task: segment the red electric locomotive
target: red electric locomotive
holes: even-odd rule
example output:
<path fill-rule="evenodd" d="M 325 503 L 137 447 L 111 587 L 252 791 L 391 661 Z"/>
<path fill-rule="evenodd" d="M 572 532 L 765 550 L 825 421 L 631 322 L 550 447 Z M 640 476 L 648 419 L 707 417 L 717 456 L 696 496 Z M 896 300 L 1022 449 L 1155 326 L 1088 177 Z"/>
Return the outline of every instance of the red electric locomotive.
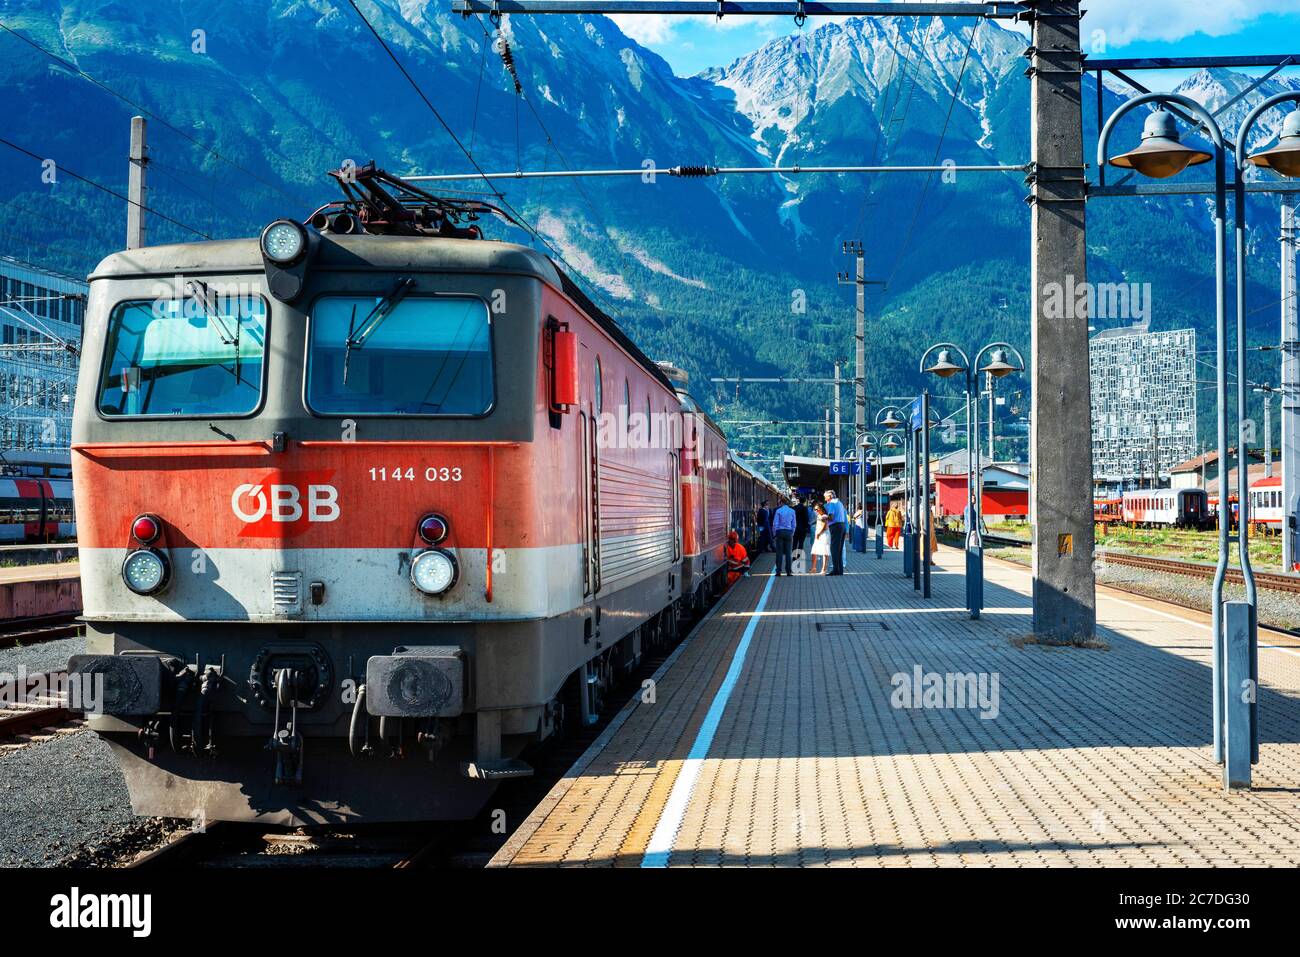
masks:
<path fill-rule="evenodd" d="M 484 240 L 472 221 L 490 206 L 437 199 L 367 166 L 345 203 L 325 207 L 308 225 L 280 219 L 255 239 L 150 247 L 110 256 L 92 274 L 73 438 L 73 462 L 89 652 L 69 664 L 86 688 L 103 681 L 88 721 L 118 756 L 137 813 L 285 823 L 466 818 L 481 809 L 496 781 L 532 773 L 520 752 L 569 723 L 594 720 L 605 689 L 675 627 L 677 614 L 719 588 L 728 495 L 726 438 L 550 260 L 523 246 Z"/>

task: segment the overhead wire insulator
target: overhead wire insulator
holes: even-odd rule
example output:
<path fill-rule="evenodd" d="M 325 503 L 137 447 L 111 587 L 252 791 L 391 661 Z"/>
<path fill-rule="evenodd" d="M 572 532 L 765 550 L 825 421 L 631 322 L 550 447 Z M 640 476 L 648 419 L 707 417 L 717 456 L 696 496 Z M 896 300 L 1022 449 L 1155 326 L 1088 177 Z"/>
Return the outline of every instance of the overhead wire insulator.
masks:
<path fill-rule="evenodd" d="M 500 57 L 513 82 L 515 93 L 522 94 L 522 86 L 518 76 L 513 54 L 507 38 L 502 34 L 498 34 L 493 43 L 493 49 Z"/>
<path fill-rule="evenodd" d="M 670 168 L 668 171 L 671 176 L 688 178 L 714 176 L 719 172 L 717 166 L 699 165 L 680 165 Z"/>

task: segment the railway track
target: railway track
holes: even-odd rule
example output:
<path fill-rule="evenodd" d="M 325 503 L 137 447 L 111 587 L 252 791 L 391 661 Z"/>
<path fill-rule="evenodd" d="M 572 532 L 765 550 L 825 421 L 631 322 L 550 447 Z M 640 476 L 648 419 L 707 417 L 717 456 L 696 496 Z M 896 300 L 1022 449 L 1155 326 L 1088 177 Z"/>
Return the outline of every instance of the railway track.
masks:
<path fill-rule="evenodd" d="M 1099 548 L 1096 553 L 1099 559 L 1105 563 L 1205 579 L 1214 579 L 1215 565 L 1153 556 L 1139 555 Z M 1300 577 L 1255 570 L 1254 577 L 1257 587 L 1288 593 L 1300 593 Z M 1031 542 L 1001 536 L 985 535 L 984 543 L 1012 547 L 1028 547 Z M 1228 567 L 1225 581 L 1235 584 L 1243 584 L 1241 569 Z"/>
<path fill-rule="evenodd" d="M 12 619 L 0 623 L 0 649 L 36 644 L 42 642 L 77 636 L 84 633 L 84 625 L 77 620 L 80 612 L 30 618 Z"/>
<path fill-rule="evenodd" d="M 1213 579 L 1216 566 L 1208 564 L 1106 551 L 1104 555 L 1104 562 L 1149 570 L 1207 579 Z M 1283 592 L 1300 593 L 1300 577 L 1274 573 L 1255 571 L 1253 576 L 1258 587 Z M 1225 580 L 1230 583 L 1241 584 L 1243 579 L 1240 569 L 1228 567 Z"/>
<path fill-rule="evenodd" d="M 73 716 L 66 706 L 62 691 L 41 691 L 30 698 L 26 689 L 18 689 L 20 695 L 7 695 L 5 703 L 0 706 L 0 741 L 68 723 Z M 28 688 L 61 688 L 66 678 L 66 672 L 51 672 L 27 676 Z M 21 696 L 23 701 L 9 700 Z"/>

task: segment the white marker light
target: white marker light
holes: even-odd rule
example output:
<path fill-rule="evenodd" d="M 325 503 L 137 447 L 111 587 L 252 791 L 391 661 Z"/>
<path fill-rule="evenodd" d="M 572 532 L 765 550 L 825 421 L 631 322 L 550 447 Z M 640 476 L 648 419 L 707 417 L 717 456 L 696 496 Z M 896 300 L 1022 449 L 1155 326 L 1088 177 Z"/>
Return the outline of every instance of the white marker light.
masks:
<path fill-rule="evenodd" d="M 410 575 L 413 585 L 422 592 L 431 595 L 438 595 L 447 591 L 456 581 L 458 570 L 455 560 L 450 553 L 439 549 L 431 549 L 416 556 L 412 563 Z"/>
<path fill-rule="evenodd" d="M 279 220 L 270 224 L 262 233 L 261 246 L 266 257 L 277 264 L 283 265 L 295 262 L 302 254 L 306 245 L 306 233 L 299 224 L 288 220 Z"/>
<path fill-rule="evenodd" d="M 145 595 L 152 594 L 162 589 L 167 583 L 169 576 L 168 563 L 162 554 L 149 549 L 140 549 L 130 553 L 123 562 L 122 575 L 127 587 L 138 594 Z"/>

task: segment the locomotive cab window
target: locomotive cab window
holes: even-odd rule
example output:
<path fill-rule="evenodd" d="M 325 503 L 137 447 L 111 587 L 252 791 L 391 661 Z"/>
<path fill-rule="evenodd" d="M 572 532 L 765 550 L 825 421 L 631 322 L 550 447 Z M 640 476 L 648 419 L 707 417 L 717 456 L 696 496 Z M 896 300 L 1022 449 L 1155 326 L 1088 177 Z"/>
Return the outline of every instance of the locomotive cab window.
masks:
<path fill-rule="evenodd" d="M 250 415 L 259 407 L 262 392 L 267 316 L 266 302 L 259 297 L 215 295 L 206 300 L 195 298 L 121 302 L 110 315 L 97 407 L 104 417 L 210 417 Z"/>
<path fill-rule="evenodd" d="M 493 359 L 489 311 L 485 302 L 479 298 L 407 296 L 391 307 L 380 296 L 327 296 L 316 301 L 311 312 L 305 401 L 312 412 L 331 415 L 483 416 L 491 410 L 494 399 Z"/>

